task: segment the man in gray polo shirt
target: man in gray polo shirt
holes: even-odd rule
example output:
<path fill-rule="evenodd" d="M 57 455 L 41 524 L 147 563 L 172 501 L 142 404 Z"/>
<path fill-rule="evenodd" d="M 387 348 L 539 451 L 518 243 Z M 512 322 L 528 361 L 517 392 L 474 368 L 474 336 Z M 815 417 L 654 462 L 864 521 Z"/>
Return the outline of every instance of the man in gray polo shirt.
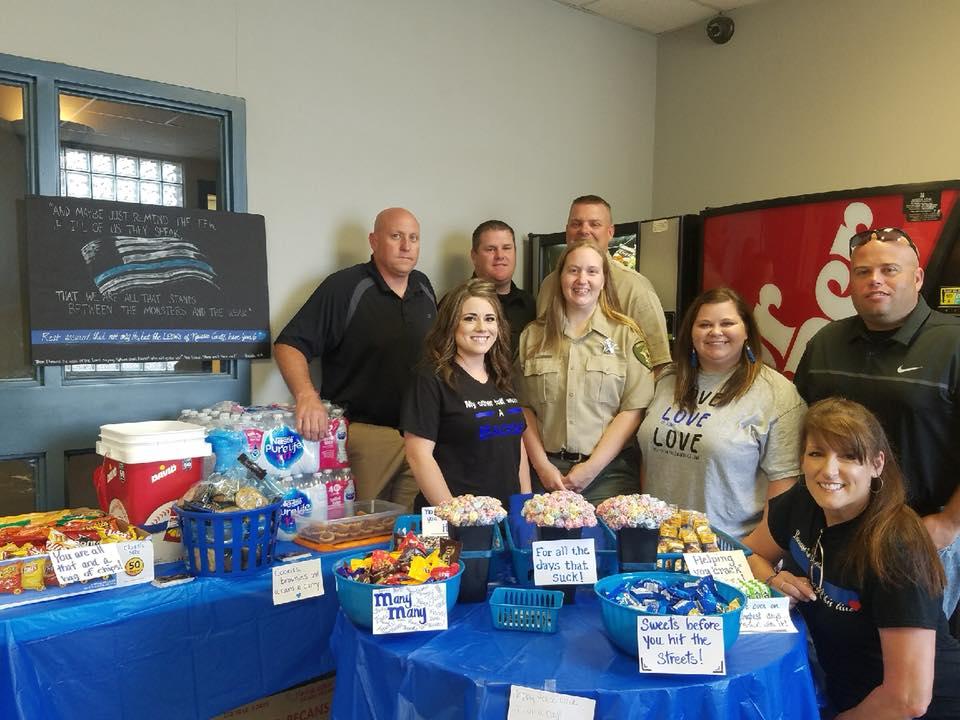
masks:
<path fill-rule="evenodd" d="M 917 248 L 907 234 L 895 227 L 860 232 L 851 239 L 851 296 L 857 315 L 827 324 L 808 344 L 793 381 L 808 404 L 829 396 L 841 396 L 860 402 L 876 414 L 886 432 L 904 474 L 910 506 L 920 515 L 943 561 L 947 576 L 943 607 L 948 617 L 953 613 L 960 595 L 960 433 L 960 318 L 931 310 L 919 294 L 924 278 Z"/>

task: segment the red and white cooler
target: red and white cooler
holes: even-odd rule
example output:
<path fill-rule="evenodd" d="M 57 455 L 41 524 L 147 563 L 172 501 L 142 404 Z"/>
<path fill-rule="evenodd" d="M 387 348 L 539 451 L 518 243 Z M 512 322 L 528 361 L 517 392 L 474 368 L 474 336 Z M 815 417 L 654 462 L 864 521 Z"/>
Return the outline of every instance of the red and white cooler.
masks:
<path fill-rule="evenodd" d="M 211 446 L 206 441 L 204 427 L 177 421 L 151 421 L 105 425 L 100 427 L 100 440 L 96 444 L 96 452 L 104 458 L 102 465 L 94 471 L 94 483 L 102 510 L 162 537 L 170 518 L 172 505 L 189 487 L 202 479 L 203 458 L 211 454 Z"/>

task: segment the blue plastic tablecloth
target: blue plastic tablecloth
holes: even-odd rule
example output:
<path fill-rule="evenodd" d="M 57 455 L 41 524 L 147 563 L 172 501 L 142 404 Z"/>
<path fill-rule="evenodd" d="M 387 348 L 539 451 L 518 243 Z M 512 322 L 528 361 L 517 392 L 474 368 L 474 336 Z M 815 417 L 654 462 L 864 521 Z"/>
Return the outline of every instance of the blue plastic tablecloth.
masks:
<path fill-rule="evenodd" d="M 580 590 L 575 604 L 561 608 L 558 634 L 494 630 L 488 604 L 458 605 L 451 614 L 448 631 L 377 636 L 355 626 L 340 612 L 331 642 L 337 659 L 337 680 L 332 712 L 335 719 L 458 720 L 462 718 L 506 718 L 511 684 L 594 698 L 597 702 L 595 718 L 668 718 L 672 720 L 815 719 L 819 714 L 807 657 L 805 628 L 797 615 L 798 634 L 742 634 L 727 655 L 727 675 L 720 677 L 640 675 L 637 658 L 622 653 L 608 641 L 603 629 L 598 602 L 591 591 Z"/>
<path fill-rule="evenodd" d="M 272 574 L 269 568 L 248 577 L 210 577 L 163 589 L 148 584 L 0 610 L 0 718 L 25 720 L 91 717 L 107 719 L 206 718 L 329 672 L 336 664 L 328 642 L 339 607 L 332 568 L 339 559 L 371 548 L 312 555 L 321 558 L 324 596 L 277 606 L 272 605 Z M 291 543 L 278 543 L 278 552 L 305 549 Z M 158 566 L 158 575 L 178 572 L 177 565 Z"/>

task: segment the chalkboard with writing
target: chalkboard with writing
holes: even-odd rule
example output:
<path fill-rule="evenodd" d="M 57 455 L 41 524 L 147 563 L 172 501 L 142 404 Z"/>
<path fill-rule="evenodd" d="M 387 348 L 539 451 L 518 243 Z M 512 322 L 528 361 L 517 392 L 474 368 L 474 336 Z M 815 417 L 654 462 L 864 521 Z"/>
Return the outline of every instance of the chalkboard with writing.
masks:
<path fill-rule="evenodd" d="M 270 341 L 264 218 L 256 215 L 57 197 L 32 196 L 25 199 L 32 360 L 37 364 L 269 357 Z"/>

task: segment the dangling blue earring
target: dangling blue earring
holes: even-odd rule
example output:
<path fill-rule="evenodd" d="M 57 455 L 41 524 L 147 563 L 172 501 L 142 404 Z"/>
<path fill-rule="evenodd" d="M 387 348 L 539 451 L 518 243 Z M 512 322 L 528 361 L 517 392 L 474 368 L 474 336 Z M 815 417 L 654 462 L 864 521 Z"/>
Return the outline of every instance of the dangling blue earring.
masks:
<path fill-rule="evenodd" d="M 690 353 L 690 364 L 693 369 L 698 368 L 698 356 L 696 350 L 692 349 Z"/>
<path fill-rule="evenodd" d="M 745 344 L 744 348 L 747 359 L 750 363 L 756 363 L 756 357 L 753 352 L 751 348 L 748 344 Z"/>

